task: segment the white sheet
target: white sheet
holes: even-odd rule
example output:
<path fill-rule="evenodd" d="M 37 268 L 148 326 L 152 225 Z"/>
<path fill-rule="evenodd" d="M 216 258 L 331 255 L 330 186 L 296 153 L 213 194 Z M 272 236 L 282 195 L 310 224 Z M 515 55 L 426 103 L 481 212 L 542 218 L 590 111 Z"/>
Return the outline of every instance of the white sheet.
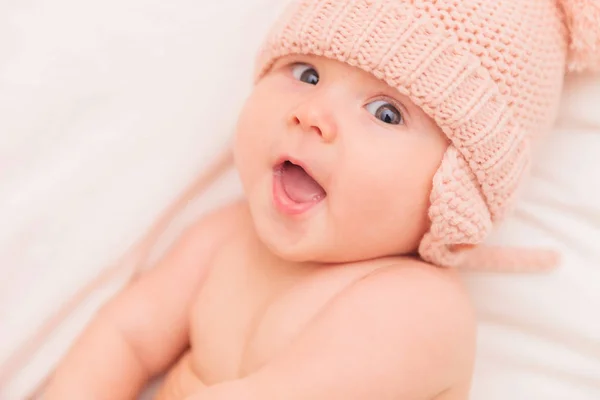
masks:
<path fill-rule="evenodd" d="M 244 97 L 249 89 L 254 51 L 267 27 L 284 3 L 276 0 L 222 0 L 218 2 L 117 0 L 82 2 L 72 0 L 0 2 L 0 310 L 0 399 L 22 399 L 36 389 L 97 307 L 133 274 L 133 264 L 109 274 L 110 268 L 227 140 Z M 600 79 L 571 82 L 561 127 L 540 149 L 541 156 L 517 213 L 495 237 L 498 242 L 554 243 L 566 253 L 563 268 L 547 277 L 467 276 L 482 321 L 473 400 L 516 399 L 600 399 L 600 325 L 594 314 L 600 307 L 600 191 L 597 178 L 600 167 L 600 115 L 595 108 L 600 100 Z M 193 213 L 201 212 L 240 192 L 234 174 L 191 208 Z M 181 224 L 172 227 L 165 242 L 177 232 Z"/>
<path fill-rule="evenodd" d="M 133 272 L 129 267 L 105 279 L 106 285 L 97 280 L 139 236 L 228 139 L 244 96 L 250 86 L 254 51 L 266 28 L 259 21 L 276 12 L 275 0 L 259 2 L 224 0 L 218 2 L 117 0 L 97 2 L 31 0 L 0 2 L 0 231 L 0 399 L 19 399 L 39 384 L 96 307 L 127 280 Z M 58 319 L 57 331 L 51 336 L 44 322 L 62 310 L 70 311 Z M 75 299 L 77 310 L 65 304 L 89 285 L 95 283 L 94 290 Z"/>
<path fill-rule="evenodd" d="M 482 400 L 527 399 L 600 399 L 600 221 L 600 112 L 600 76 L 570 77 L 567 85 L 557 129 L 539 146 L 531 180 L 525 187 L 523 198 L 514 215 L 497 233 L 495 241 L 506 243 L 552 244 L 563 253 L 563 263 L 560 269 L 548 276 L 469 276 L 469 284 L 479 312 L 480 334 L 473 398 Z"/>

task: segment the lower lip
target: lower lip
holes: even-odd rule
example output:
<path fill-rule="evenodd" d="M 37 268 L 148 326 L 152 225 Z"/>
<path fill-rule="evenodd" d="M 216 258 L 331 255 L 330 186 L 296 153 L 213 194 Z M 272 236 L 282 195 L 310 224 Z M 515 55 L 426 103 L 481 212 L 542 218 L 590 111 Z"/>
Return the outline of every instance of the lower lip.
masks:
<path fill-rule="evenodd" d="M 285 214 L 292 215 L 299 215 L 308 211 L 321 202 L 324 198 L 308 202 L 299 203 L 293 200 L 289 197 L 284 189 L 281 177 L 277 172 L 273 172 L 273 200 L 275 205 L 278 210 Z"/>

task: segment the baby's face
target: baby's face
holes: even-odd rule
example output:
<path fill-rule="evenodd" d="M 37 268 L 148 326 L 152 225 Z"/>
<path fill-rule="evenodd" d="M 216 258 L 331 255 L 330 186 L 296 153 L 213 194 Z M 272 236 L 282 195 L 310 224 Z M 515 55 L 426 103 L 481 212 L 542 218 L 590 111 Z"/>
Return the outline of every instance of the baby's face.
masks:
<path fill-rule="evenodd" d="M 261 239 L 276 254 L 291 261 L 346 262 L 415 252 L 422 237 L 429 225 L 427 213 L 433 176 L 438 168 L 448 144 L 446 137 L 432 120 L 406 97 L 370 74 L 345 64 L 322 57 L 296 56 L 281 58 L 266 76 L 258 82 L 246 103 L 238 123 L 235 146 L 236 163 L 257 231 Z"/>

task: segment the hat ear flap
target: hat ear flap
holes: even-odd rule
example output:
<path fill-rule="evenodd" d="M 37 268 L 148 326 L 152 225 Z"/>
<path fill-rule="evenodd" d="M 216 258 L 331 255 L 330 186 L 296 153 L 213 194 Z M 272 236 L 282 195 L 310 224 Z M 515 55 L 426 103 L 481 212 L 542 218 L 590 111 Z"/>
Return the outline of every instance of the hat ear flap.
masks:
<path fill-rule="evenodd" d="M 420 244 L 419 253 L 423 259 L 436 265 L 450 267 L 460 266 L 464 254 L 463 249 L 470 247 L 465 245 L 473 245 L 480 244 L 485 239 L 492 229 L 492 219 L 488 208 L 479 188 L 479 183 L 464 158 L 453 145 L 449 145 L 441 164 L 433 179 L 433 186 L 430 198 L 429 216 L 431 223 L 430 229 L 424 236 Z"/>

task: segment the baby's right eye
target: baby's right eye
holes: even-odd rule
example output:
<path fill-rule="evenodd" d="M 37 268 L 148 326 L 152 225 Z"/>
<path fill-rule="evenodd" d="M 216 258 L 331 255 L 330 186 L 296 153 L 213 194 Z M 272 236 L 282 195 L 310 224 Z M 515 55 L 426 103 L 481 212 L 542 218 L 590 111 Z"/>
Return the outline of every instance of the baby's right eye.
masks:
<path fill-rule="evenodd" d="M 292 66 L 292 73 L 294 77 L 298 80 L 312 85 L 316 85 L 319 81 L 319 77 L 318 73 L 315 68 L 310 65 L 301 63 L 297 63 Z"/>

